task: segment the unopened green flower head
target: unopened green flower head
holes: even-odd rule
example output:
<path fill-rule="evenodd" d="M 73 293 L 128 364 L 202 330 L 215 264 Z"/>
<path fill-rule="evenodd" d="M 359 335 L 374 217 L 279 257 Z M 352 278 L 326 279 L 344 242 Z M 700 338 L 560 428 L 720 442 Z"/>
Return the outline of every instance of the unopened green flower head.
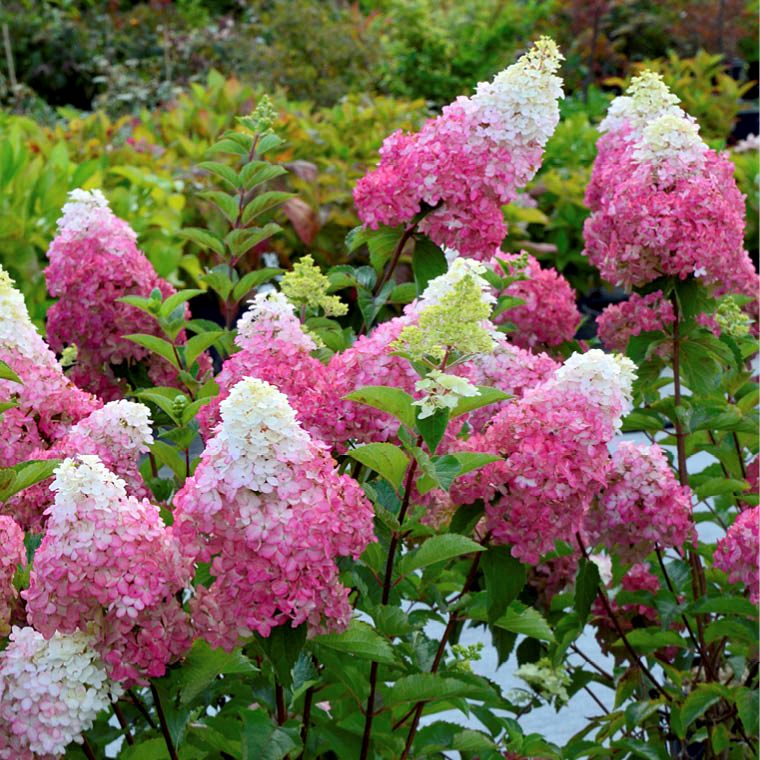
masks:
<path fill-rule="evenodd" d="M 263 133 L 270 129 L 276 120 L 277 113 L 270 99 L 267 95 L 263 95 L 260 99 L 256 107 L 252 116 L 256 124 L 256 131 Z"/>
<path fill-rule="evenodd" d="M 347 313 L 347 306 L 336 296 L 328 294 L 330 282 L 315 263 L 311 255 L 306 255 L 294 264 L 293 270 L 284 275 L 281 284 L 281 291 L 295 307 L 316 308 L 322 309 L 323 313 L 330 317 L 341 316 Z"/>
<path fill-rule="evenodd" d="M 78 356 L 78 349 L 75 343 L 65 347 L 61 353 L 60 362 L 61 367 L 66 368 L 76 364 Z"/>
<path fill-rule="evenodd" d="M 742 311 L 741 307 L 733 297 L 730 296 L 725 298 L 719 303 L 715 316 L 715 320 L 722 332 L 734 338 L 739 338 L 747 336 L 750 331 L 750 319 L 748 315 Z"/>
<path fill-rule="evenodd" d="M 489 353 L 494 350 L 494 340 L 484 325 L 490 316 L 491 306 L 483 297 L 483 289 L 473 275 L 468 274 L 454 283 L 453 287 L 438 300 L 420 311 L 417 324 L 406 327 L 392 346 L 393 350 L 407 353 L 414 361 L 429 358 L 440 363 L 447 354 L 467 355 Z"/>

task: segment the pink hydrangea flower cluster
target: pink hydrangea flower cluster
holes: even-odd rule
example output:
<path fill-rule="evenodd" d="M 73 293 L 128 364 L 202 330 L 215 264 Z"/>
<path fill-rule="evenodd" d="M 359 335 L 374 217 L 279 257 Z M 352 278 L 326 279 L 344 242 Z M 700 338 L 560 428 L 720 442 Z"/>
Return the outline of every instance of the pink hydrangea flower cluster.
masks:
<path fill-rule="evenodd" d="M 35 629 L 13 627 L 8 647 L 0 654 L 0 759 L 5 760 L 27 760 L 61 757 L 70 743 L 81 742 L 82 733 L 91 728 L 99 712 L 109 707 L 111 699 L 118 697 L 120 689 L 109 681 L 102 661 L 92 647 L 90 638 L 80 632 L 70 636 L 55 632 L 48 641 Z"/>
<path fill-rule="evenodd" d="M 56 502 L 50 507 L 46 533 L 36 553 L 28 589 L 21 594 L 26 599 L 29 622 L 48 639 L 57 631 L 70 634 L 78 630 L 90 632 L 112 680 L 138 683 L 164 674 L 167 664 L 185 653 L 192 641 L 190 624 L 176 596 L 190 581 L 190 569 L 160 516 L 158 507 L 127 495 L 125 484 L 92 454 L 65 460 L 57 469 L 53 487 Z"/>
<path fill-rule="evenodd" d="M 439 117 L 429 120 L 417 134 L 408 134 L 398 131 L 386 138 L 381 149 L 379 166 L 360 180 L 355 189 L 354 197 L 359 216 L 366 225 L 375 228 L 381 224 L 393 226 L 408 222 L 425 207 L 434 207 L 419 226 L 436 244 L 456 248 L 464 256 L 482 258 L 500 244 L 506 233 L 501 206 L 515 199 L 518 189 L 531 179 L 539 167 L 544 145 L 553 132 L 559 119 L 558 100 L 562 97 L 561 80 L 556 74 L 562 58 L 554 42 L 542 37 L 532 49 L 515 64 L 497 75 L 491 83 L 481 82 L 472 97 L 461 97 L 445 108 Z"/>
<path fill-rule="evenodd" d="M 77 346 L 77 362 L 71 372 L 72 379 L 81 387 L 109 400 L 123 396 L 123 389 L 111 367 L 125 362 L 147 360 L 150 379 L 157 385 L 173 385 L 175 374 L 170 364 L 122 336 L 133 333 L 158 334 L 158 327 L 153 319 L 135 307 L 116 301 L 126 295 L 148 296 L 157 288 L 164 298 L 176 292 L 170 284 L 158 276 L 136 244 L 136 234 L 127 223 L 114 215 L 101 191 L 73 190 L 64 206 L 58 224 L 58 232 L 48 251 L 49 264 L 45 272 L 48 291 L 59 299 L 48 311 L 47 332 L 51 347 L 60 353 L 65 346 Z"/>
<path fill-rule="evenodd" d="M 691 513 L 691 490 L 679 484 L 661 448 L 655 445 L 647 446 L 625 441 L 618 446 L 613 455 L 605 489 L 587 515 L 586 532 L 594 543 L 600 543 L 624 561 L 632 563 L 642 561 L 657 545 L 663 548 L 680 547 L 695 536 Z"/>
<path fill-rule="evenodd" d="M 553 549 L 556 539 L 573 543 L 592 499 L 605 484 L 609 463 L 607 444 L 619 430 L 620 419 L 630 408 L 634 365 L 622 357 L 612 357 L 594 349 L 584 354 L 575 354 L 545 382 L 531 389 L 496 415 L 484 433 L 474 435 L 460 445 L 467 450 L 498 453 L 503 459 L 455 482 L 452 495 L 457 503 L 470 503 L 479 497 L 486 501 L 486 525 L 496 543 L 512 545 L 512 554 L 526 563 L 537 564 L 542 554 Z"/>
<path fill-rule="evenodd" d="M 649 331 L 663 331 L 676 320 L 672 304 L 663 297 L 662 291 L 658 291 L 642 296 L 633 292 L 628 301 L 608 306 L 596 320 L 598 336 L 608 350 L 624 353 L 630 338 Z"/>
<path fill-rule="evenodd" d="M 573 339 L 580 322 L 580 314 L 576 306 L 575 293 L 566 279 L 553 268 L 542 268 L 535 257 L 528 255 L 527 264 L 523 272 L 527 279 L 514 282 L 501 294 L 523 299 L 524 303 L 516 306 L 499 315 L 493 320 L 498 324 L 508 321 L 514 323 L 516 330 L 509 333 L 510 340 L 520 347 L 533 350 L 541 346 L 552 347 Z M 507 261 L 517 259 L 515 255 L 498 254 L 497 258 Z M 495 261 L 494 269 L 498 272 L 504 271 Z"/>
<path fill-rule="evenodd" d="M 97 398 L 78 389 L 64 374 L 55 357 L 32 323 L 22 296 L 6 272 L 0 266 L 0 357 L 21 379 L 22 383 L 0 379 L 0 401 L 13 401 L 17 405 L 0 415 L 0 467 L 10 466 L 33 457 L 37 452 L 48 448 L 67 433 L 71 427 L 102 405 Z"/>
<path fill-rule="evenodd" d="M 708 285 L 741 293 L 758 283 L 747 252 L 743 249 L 744 201 L 733 175 L 733 165 L 728 157 L 708 149 L 699 136 L 697 124 L 674 104 L 678 101 L 653 72 L 646 72 L 632 82 L 632 95 L 623 96 L 607 126 L 609 133 L 602 138 L 586 201 L 593 212 L 584 225 L 587 256 L 607 281 L 627 287 L 642 286 L 666 274 L 683 279 L 692 274 Z"/>
<path fill-rule="evenodd" d="M 342 556 L 358 557 L 373 537 L 373 510 L 356 481 L 339 473 L 324 444 L 313 439 L 299 424 L 285 396 L 265 381 L 248 377 L 235 384 L 221 405 L 221 421 L 203 454 L 197 470 L 176 496 L 173 531 L 187 559 L 208 564 L 213 583 L 197 588 L 191 606 L 195 628 L 210 644 L 231 650 L 254 632 L 266 637 L 275 626 L 308 624 L 310 632 L 344 629 L 351 614 L 347 590 L 340 582 L 336 560 Z"/>
<path fill-rule="evenodd" d="M 30 456 L 35 459 L 63 459 L 80 454 L 96 454 L 110 470 L 124 480 L 129 494 L 141 498 L 149 496 L 138 467 L 139 457 L 148 451 L 153 439 L 149 409 L 142 404 L 124 400 L 109 402 L 72 427 L 67 434 L 48 449 L 39 449 Z M 50 489 L 52 477 L 24 490 L 10 499 L 5 508 L 28 530 L 40 532 L 45 522 L 45 513 L 53 499 Z"/>
<path fill-rule="evenodd" d="M 753 603 L 757 604 L 760 600 L 760 571 L 758 567 L 758 558 L 760 550 L 760 507 L 754 507 L 743 511 L 729 528 L 725 537 L 719 541 L 713 558 L 714 566 L 726 572 L 731 583 L 743 583 L 748 590 Z"/>
<path fill-rule="evenodd" d="M 18 564 L 26 565 L 26 550 L 24 544 L 24 532 L 10 516 L 0 515 L 0 636 L 6 636 L 10 630 L 12 608 L 18 595 L 13 585 L 13 580 Z"/>

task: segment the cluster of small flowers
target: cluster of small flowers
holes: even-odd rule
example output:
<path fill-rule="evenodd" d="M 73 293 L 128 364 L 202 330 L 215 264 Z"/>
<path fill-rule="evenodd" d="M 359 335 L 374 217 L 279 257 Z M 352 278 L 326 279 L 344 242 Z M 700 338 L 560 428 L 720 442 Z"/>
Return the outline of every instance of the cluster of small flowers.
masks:
<path fill-rule="evenodd" d="M 47 334 L 51 347 L 60 353 L 66 346 L 77 345 L 77 362 L 71 371 L 71 377 L 79 386 L 109 400 L 123 396 L 123 390 L 111 367 L 132 360 L 148 359 L 149 375 L 156 386 L 174 383 L 174 371 L 170 364 L 122 336 L 133 333 L 159 334 L 155 321 L 137 308 L 117 301 L 121 297 L 129 295 L 148 297 L 155 288 L 164 298 L 176 292 L 171 285 L 159 277 L 136 244 L 136 234 L 127 223 L 114 215 L 101 191 L 73 190 L 64 206 L 58 224 L 58 232 L 48 251 L 49 264 L 45 272 L 48 291 L 59 299 L 47 312 Z"/>
<path fill-rule="evenodd" d="M 30 458 L 37 452 L 48 448 L 67 433 L 71 427 L 101 405 L 95 397 L 78 389 L 64 374 L 54 355 L 32 324 L 22 295 L 14 286 L 6 271 L 0 267 L 0 357 L 21 379 L 21 383 L 0 379 L 0 400 L 15 402 L 16 406 L 5 411 L 0 417 L 0 466 L 10 466 Z"/>
<path fill-rule="evenodd" d="M 567 689 L 571 682 L 571 678 L 563 667 L 555 667 L 549 658 L 545 657 L 536 662 L 523 664 L 515 671 L 515 675 L 531 686 L 548 701 L 560 706 L 568 701 L 569 697 Z"/>
<path fill-rule="evenodd" d="M 10 630 L 10 622 L 13 604 L 18 596 L 13 584 L 13 579 L 18 565 L 26 565 L 26 550 L 24 544 L 24 532 L 10 516 L 0 515 L 0 636 L 6 636 Z"/>
<path fill-rule="evenodd" d="M 31 628 L 13 627 L 8 647 L 0 654 L 0 759 L 5 760 L 20 760 L 61 757 L 71 742 L 81 742 L 81 734 L 91 727 L 98 713 L 109 706 L 112 698 L 117 698 L 121 690 L 109 681 L 104 665 L 95 651 L 88 636 L 80 631 L 70 636 L 55 632 L 48 640 Z"/>
<path fill-rule="evenodd" d="M 699 136 L 697 124 L 676 105 L 678 99 L 668 91 L 660 76 L 649 71 L 633 79 L 628 95 L 614 101 L 608 118 L 600 127 L 608 132 L 598 143 L 598 152 L 585 200 L 593 212 L 584 225 L 587 255 L 606 280 L 628 287 L 641 286 L 666 274 L 683 278 L 693 274 L 722 292 L 754 292 L 757 280 L 749 255 L 743 248 L 744 202 L 733 175 L 733 163 L 725 156 L 708 149 Z"/>
<path fill-rule="evenodd" d="M 628 300 L 621 303 L 608 306 L 596 320 L 598 335 L 607 350 L 625 352 L 630 338 L 649 331 L 662 331 L 676 320 L 672 304 L 663 297 L 662 291 L 658 290 L 643 296 L 633 292 Z"/>
<path fill-rule="evenodd" d="M 522 398 L 507 406 L 495 416 L 484 433 L 471 436 L 461 447 L 473 451 L 487 451 L 499 454 L 504 459 L 456 481 L 452 494 L 458 503 L 470 503 L 479 497 L 486 501 L 486 525 L 496 543 L 511 544 L 513 555 L 527 563 L 537 564 L 541 555 L 552 549 L 556 539 L 574 543 L 576 531 L 581 530 L 586 512 L 593 498 L 605 484 L 609 461 L 607 445 L 619 428 L 621 418 L 630 408 L 634 368 L 629 360 L 593 350 L 583 354 L 574 354 L 546 381 L 526 391 Z"/>
<path fill-rule="evenodd" d="M 183 560 L 155 505 L 127 495 L 124 481 L 108 470 L 94 454 L 65 460 L 58 468 L 52 487 L 56 499 L 48 511 L 47 531 L 35 555 L 29 588 L 23 593 L 30 623 L 48 639 L 57 631 L 71 634 L 78 630 L 92 632 L 94 648 L 101 654 L 112 679 L 135 684 L 164 674 L 167 664 L 187 651 L 192 640 L 189 622 L 175 596 L 190 580 L 190 565 Z"/>
<path fill-rule="evenodd" d="M 124 480 L 129 494 L 139 498 L 146 497 L 148 493 L 138 469 L 139 456 L 146 452 L 153 440 L 149 410 L 144 404 L 124 400 L 109 402 L 72 427 L 67 434 L 49 448 L 36 450 L 30 456 L 35 459 L 63 459 L 80 454 L 97 455 L 111 471 Z M 27 530 L 40 532 L 45 522 L 45 514 L 52 501 L 50 486 L 52 479 L 46 479 L 12 497 L 4 507 Z"/>
<path fill-rule="evenodd" d="M 605 489 L 587 515 L 586 531 L 593 542 L 601 544 L 624 561 L 634 563 L 642 560 L 657 546 L 664 548 L 683 546 L 684 542 L 694 538 L 694 529 L 691 517 L 691 493 L 689 488 L 679 484 L 661 448 L 656 445 L 647 446 L 625 441 L 618 446 L 613 455 Z"/>
<path fill-rule="evenodd" d="M 516 329 L 509 333 L 510 340 L 520 347 L 533 350 L 542 346 L 552 347 L 573 339 L 580 322 L 580 315 L 576 307 L 575 293 L 566 279 L 553 268 L 543 268 L 534 257 L 523 253 L 527 258 L 527 264 L 522 271 L 527 279 L 515 281 L 499 294 L 519 298 L 524 302 L 498 315 L 493 321 L 497 324 L 508 322 L 514 323 Z M 499 253 L 497 257 L 507 262 L 518 257 Z M 493 263 L 496 272 L 503 271 L 497 261 Z"/>
<path fill-rule="evenodd" d="M 559 121 L 558 100 L 562 97 L 561 80 L 556 74 L 562 58 L 553 40 L 543 37 L 515 64 L 497 75 L 491 83 L 480 83 L 472 97 L 461 97 L 445 108 L 440 116 L 429 120 L 417 134 L 394 133 L 384 140 L 379 166 L 359 181 L 354 192 L 356 206 L 362 222 L 374 228 L 381 224 L 394 226 L 409 221 L 425 207 L 433 209 L 419 227 L 437 244 L 457 248 L 464 256 L 480 258 L 500 244 L 506 231 L 500 206 L 515 199 L 518 189 L 530 180 L 539 167 L 544 146 Z"/>
<path fill-rule="evenodd" d="M 749 591 L 752 602 L 756 604 L 760 601 L 760 572 L 758 568 L 758 553 L 760 549 L 760 507 L 754 507 L 743 511 L 729 528 L 725 537 L 718 542 L 714 557 L 714 566 L 726 572 L 731 583 L 744 583 Z"/>
<path fill-rule="evenodd" d="M 237 382 L 221 405 L 221 421 L 203 454 L 197 470 L 176 496 L 173 531 L 189 561 L 210 563 L 211 585 L 198 588 L 191 605 L 195 629 L 213 645 L 231 649 L 254 632 L 267 637 L 275 626 L 307 623 L 311 632 L 343 629 L 349 622 L 348 589 L 340 584 L 336 559 L 342 556 L 358 557 L 373 537 L 373 510 L 355 480 L 339 474 L 326 448 L 301 428 L 285 396 L 268 383 L 249 377 Z"/>

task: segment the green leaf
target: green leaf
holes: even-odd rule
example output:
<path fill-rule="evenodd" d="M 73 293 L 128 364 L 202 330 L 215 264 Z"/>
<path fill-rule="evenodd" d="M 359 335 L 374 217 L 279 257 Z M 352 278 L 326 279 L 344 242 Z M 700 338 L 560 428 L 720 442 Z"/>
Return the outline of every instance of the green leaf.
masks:
<path fill-rule="evenodd" d="M 252 161 L 243 168 L 240 173 L 240 177 L 247 192 L 258 185 L 271 180 L 277 177 L 287 173 L 287 171 L 284 167 L 264 161 Z"/>
<path fill-rule="evenodd" d="M 387 386 L 365 386 L 345 396 L 344 399 L 354 401 L 391 414 L 411 430 L 415 430 L 415 409 L 412 405 L 413 397 L 399 388 Z"/>
<path fill-rule="evenodd" d="M 749 484 L 746 481 L 716 477 L 717 478 L 710 478 L 696 487 L 695 492 L 699 499 L 706 499 L 710 497 L 726 494 L 732 494 L 741 493 L 749 488 Z"/>
<path fill-rule="evenodd" d="M 599 571 L 595 563 L 588 560 L 585 557 L 580 560 L 576 577 L 575 592 L 575 600 L 574 609 L 579 616 L 582 624 L 586 622 L 593 602 L 597 595 L 600 581 Z"/>
<path fill-rule="evenodd" d="M 389 302 L 397 304 L 407 304 L 412 302 L 416 296 L 416 286 L 412 283 L 404 283 L 394 287 L 389 297 Z"/>
<path fill-rule="evenodd" d="M 416 406 L 416 426 L 418 431 L 427 445 L 431 454 L 435 453 L 437 448 L 445 433 L 449 418 L 449 410 L 445 409 L 438 409 L 433 414 L 426 417 L 421 417 L 422 410 Z"/>
<path fill-rule="evenodd" d="M 442 677 L 436 674 L 428 673 L 419 673 L 399 678 L 392 687 L 385 701 L 386 707 L 392 707 L 403 704 L 421 702 L 429 702 L 470 697 L 475 698 L 482 695 L 484 689 L 471 683 L 451 677 Z"/>
<path fill-rule="evenodd" d="M 505 630 L 533 638 L 550 642 L 554 640 L 553 634 L 547 622 L 537 610 L 526 606 L 517 601 L 513 601 L 505 614 L 495 621 L 494 625 Z"/>
<path fill-rule="evenodd" d="M 379 274 L 391 258 L 402 236 L 402 231 L 397 228 L 386 228 L 384 227 L 377 230 L 367 230 L 367 243 L 369 251 L 370 264 Z"/>
<path fill-rule="evenodd" d="M 209 148 L 209 153 L 220 152 L 230 153 L 242 156 L 247 156 L 248 150 L 238 142 L 228 137 L 227 137 L 218 141 Z"/>
<path fill-rule="evenodd" d="M 669 630 L 665 631 L 658 628 L 650 627 L 648 628 L 640 628 L 630 631 L 626 636 L 632 646 L 643 651 L 650 652 L 662 648 L 672 646 L 681 648 L 685 648 L 686 644 L 682 638 L 674 631 Z"/>
<path fill-rule="evenodd" d="M 196 296 L 200 295 L 204 292 L 199 289 L 186 289 L 173 294 L 164 301 L 159 310 L 159 316 L 163 318 L 168 318 L 175 310 L 179 306 Z"/>
<path fill-rule="evenodd" d="M 401 449 L 391 443 L 370 443 L 348 451 L 347 455 L 378 473 L 392 484 L 395 489 L 399 490 L 409 465 L 409 458 Z"/>
<path fill-rule="evenodd" d="M 436 487 L 448 492 L 454 479 L 461 474 L 461 467 L 456 457 L 452 455 L 447 455 L 429 458 L 425 453 L 418 449 L 416 453 L 416 457 L 424 474 L 416 484 L 420 495 L 424 495 Z"/>
<path fill-rule="evenodd" d="M 391 645 L 368 624 L 354 619 L 350 623 L 346 631 L 339 634 L 325 634 L 314 638 L 313 642 L 319 646 L 340 652 L 348 653 L 361 658 L 387 664 L 395 664 L 396 660 Z"/>
<path fill-rule="evenodd" d="M 224 331 L 202 333 L 194 336 L 188 339 L 184 346 L 184 354 L 186 366 L 190 368 L 194 362 L 202 352 L 206 350 L 225 334 Z"/>
<path fill-rule="evenodd" d="M 500 460 L 502 458 L 493 454 L 474 452 L 459 452 L 451 454 L 458 462 L 460 466 L 457 477 L 480 468 L 486 465 Z"/>
<path fill-rule="evenodd" d="M 17 464 L 7 470 L 13 470 L 14 476 L 0 491 L 0 502 L 5 502 L 19 492 L 51 477 L 62 460 L 58 459 L 48 460 L 31 460 Z"/>
<path fill-rule="evenodd" d="M 253 711 L 249 709 L 241 712 L 243 724 L 242 739 L 242 760 L 282 760 L 298 749 L 298 745 L 286 730 L 275 725 L 267 714 L 260 710 Z"/>
<path fill-rule="evenodd" d="M 218 208 L 231 224 L 235 224 L 238 217 L 239 209 L 238 201 L 237 197 L 228 194 L 220 191 L 206 191 L 198 194 L 200 198 L 211 202 Z"/>
<path fill-rule="evenodd" d="M 681 343 L 681 369 L 684 382 L 695 396 L 708 396 L 714 393 L 719 389 L 723 373 L 723 368 L 713 354 L 700 344 L 693 341 L 686 340 Z"/>
<path fill-rule="evenodd" d="M 197 245 L 201 250 L 211 249 L 222 257 L 225 253 L 225 249 L 223 241 L 216 235 L 205 229 L 199 228 L 185 228 L 177 233 L 180 237 L 191 241 Z"/>
<path fill-rule="evenodd" d="M 282 274 L 285 270 L 274 267 L 266 267 L 263 269 L 258 269 L 254 272 L 249 272 L 240 279 L 232 292 L 232 296 L 237 302 L 251 291 L 279 274 Z"/>
<path fill-rule="evenodd" d="M 403 556 L 398 566 L 400 574 L 407 575 L 415 570 L 465 554 L 486 551 L 484 546 L 463 535 L 449 533 L 428 538 L 419 548 Z"/>
<path fill-rule="evenodd" d="M 222 163 L 211 161 L 207 161 L 199 163 L 198 167 L 212 173 L 225 181 L 235 190 L 239 189 L 240 183 L 237 173 L 229 166 Z"/>
<path fill-rule="evenodd" d="M 181 481 L 186 477 L 186 464 L 177 448 L 157 439 L 151 446 L 151 451 L 159 463 L 169 467 L 177 478 Z"/>
<path fill-rule="evenodd" d="M 756 736 L 758 731 L 758 716 L 760 713 L 759 694 L 756 688 L 738 687 L 733 690 L 732 695 L 737 708 L 742 725 L 749 736 Z"/>
<path fill-rule="evenodd" d="M 170 389 L 174 391 L 173 395 L 167 388 L 167 390 L 156 388 L 149 388 L 137 392 L 133 395 L 142 400 L 152 402 L 167 414 L 170 418 L 176 422 L 178 421 L 174 408 L 173 401 L 178 396 L 183 396 L 182 392 L 177 389 Z"/>
<path fill-rule="evenodd" d="M 256 636 L 256 641 L 266 655 L 273 668 L 279 683 L 286 688 L 292 684 L 292 669 L 299 656 L 306 642 L 306 623 L 294 628 L 286 624 L 277 626 L 272 629 L 268 637 Z"/>
<path fill-rule="evenodd" d="M 254 219 L 258 216 L 280 205 L 291 198 L 296 197 L 295 193 L 280 191 L 270 191 L 262 193 L 254 198 L 251 202 L 247 204 L 244 210 L 242 218 L 242 223 L 245 227 Z"/>
<path fill-rule="evenodd" d="M 261 136 L 256 146 L 256 150 L 257 154 L 262 155 L 284 144 L 285 141 L 280 137 L 274 133 L 270 133 Z"/>
<path fill-rule="evenodd" d="M 252 673 L 257 670 L 247 657 L 238 648 L 229 654 L 222 649 L 212 649 L 209 644 L 201 639 L 196 639 L 191 650 L 186 656 L 178 673 L 180 686 L 179 695 L 181 704 L 187 705 L 203 693 L 206 689 L 219 675 Z"/>
<path fill-rule="evenodd" d="M 226 237 L 225 241 L 235 257 L 239 257 L 263 241 L 271 237 L 283 229 L 278 224 L 271 222 L 261 227 L 257 227 L 231 230 Z"/>
<path fill-rule="evenodd" d="M 118 297 L 115 301 L 127 304 L 137 308 L 148 314 L 155 319 L 156 317 L 156 307 L 160 308 L 160 303 L 157 299 L 138 296 L 134 295 Z"/>
<path fill-rule="evenodd" d="M 415 247 L 412 259 L 412 267 L 418 295 L 424 291 L 430 280 L 443 274 L 447 271 L 448 267 L 445 256 L 442 250 L 426 238 L 415 239 Z"/>
<path fill-rule="evenodd" d="M 8 380 L 17 383 L 23 383 L 19 377 L 11 368 L 6 362 L 0 360 L 0 380 Z"/>
<path fill-rule="evenodd" d="M 717 703 L 726 696 L 727 689 L 720 684 L 710 683 L 701 683 L 689 694 L 681 707 L 681 721 L 684 729 L 688 728 L 696 719 L 702 715 L 712 706 Z"/>
<path fill-rule="evenodd" d="M 723 596 L 717 597 L 704 598 L 698 601 L 692 606 L 690 611 L 694 613 L 713 613 L 729 615 L 733 614 L 756 618 L 758 613 L 757 606 L 744 597 L 738 597 Z"/>
<path fill-rule="evenodd" d="M 180 368 L 172 344 L 165 340 L 148 334 L 130 334 L 123 337 L 147 349 L 151 352 L 163 358 L 178 370 Z"/>
<path fill-rule="evenodd" d="M 523 588 L 527 578 L 526 567 L 518 560 L 511 555 L 511 548 L 507 546 L 492 546 L 481 557 L 480 566 L 484 572 L 488 604 L 488 619 L 490 623 L 494 623 L 506 614 L 508 606 L 518 595 Z"/>
<path fill-rule="evenodd" d="M 478 386 L 478 396 L 462 397 L 455 408 L 451 411 L 450 416 L 452 419 L 458 416 L 488 405 L 513 398 L 513 396 L 493 387 L 482 386 Z"/>
<path fill-rule="evenodd" d="M 201 276 L 201 281 L 208 285 L 216 292 L 223 301 L 227 300 L 233 288 L 233 283 L 229 276 L 225 273 L 216 271 L 212 271 Z"/>

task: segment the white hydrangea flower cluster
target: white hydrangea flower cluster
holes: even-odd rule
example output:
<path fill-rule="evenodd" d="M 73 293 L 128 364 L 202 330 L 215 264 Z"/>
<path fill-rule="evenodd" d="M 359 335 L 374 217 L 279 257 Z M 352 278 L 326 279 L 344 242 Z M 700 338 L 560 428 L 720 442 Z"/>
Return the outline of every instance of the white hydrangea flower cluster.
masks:
<path fill-rule="evenodd" d="M 85 232 L 100 222 L 103 218 L 113 216 L 108 201 L 100 189 L 94 189 L 90 191 L 79 189 L 73 189 L 68 195 L 68 200 L 62 209 L 62 216 L 57 220 L 58 232 L 65 232 L 74 235 Z M 132 235 L 136 240 L 136 233 L 130 229 Z"/>
<path fill-rule="evenodd" d="M 70 635 L 55 634 L 49 641 L 31 627 L 14 627 L 10 637 L 10 644 L 0 655 L 0 730 L 14 735 L 35 754 L 61 756 L 72 741 L 81 742 L 81 734 L 90 728 L 99 712 L 109 706 L 111 700 L 119 697 L 121 687 L 109 681 L 102 661 L 92 647 L 88 636 L 80 632 Z"/>
<path fill-rule="evenodd" d="M 480 113 L 481 133 L 494 139 L 497 143 L 511 145 L 519 151 L 543 148 L 555 129 L 559 120 L 558 102 L 563 96 L 561 78 L 556 75 L 563 59 L 558 47 L 552 39 L 544 36 L 539 39 L 532 48 L 515 63 L 501 72 L 490 82 L 480 82 L 467 107 Z M 518 178 L 523 185 L 531 176 Z"/>
<path fill-rule="evenodd" d="M 298 349 L 308 351 L 314 350 L 317 346 L 312 337 L 299 327 L 294 330 L 294 321 L 295 311 L 293 306 L 283 293 L 273 290 L 256 294 L 249 302 L 249 307 L 239 320 L 237 324 L 238 335 L 235 343 L 243 348 L 250 341 L 254 340 L 264 325 L 266 330 L 287 340 L 293 344 L 294 350 Z"/>
<path fill-rule="evenodd" d="M 413 406 L 418 406 L 421 410 L 418 418 L 423 419 L 431 416 L 440 409 L 454 409 L 461 398 L 479 396 L 479 389 L 464 378 L 447 374 L 438 370 L 432 370 L 426 377 L 415 384 L 415 389 L 427 395 L 413 402 Z"/>
<path fill-rule="evenodd" d="M 598 349 L 593 349 L 583 353 L 573 353 L 557 371 L 551 381 L 562 387 L 576 392 L 586 397 L 599 406 L 618 431 L 621 426 L 623 417 L 631 411 L 633 382 L 636 378 L 636 365 L 628 358 L 619 354 L 608 354 Z"/>
<path fill-rule="evenodd" d="M 150 411 L 144 404 L 125 400 L 110 401 L 99 409 L 90 414 L 88 418 L 74 426 L 72 434 L 85 433 L 95 437 L 98 445 L 119 450 L 121 458 L 131 458 L 141 453 L 145 453 L 153 442 Z"/>
<path fill-rule="evenodd" d="M 31 321 L 23 296 L 15 287 L 13 281 L 7 272 L 0 265 L 0 351 L 9 351 L 46 364 L 56 363 L 54 357 Z"/>
<path fill-rule="evenodd" d="M 569 698 L 567 688 L 571 682 L 571 678 L 563 668 L 554 668 L 549 658 L 543 658 L 534 663 L 527 663 L 520 666 L 515 673 L 521 679 L 534 688 L 549 701 L 554 701 L 556 705 L 565 704 Z"/>
<path fill-rule="evenodd" d="M 606 116 L 597 129 L 601 132 L 615 131 L 626 125 L 630 127 L 634 133 L 639 133 L 652 121 L 660 116 L 668 114 L 678 116 L 686 115 L 678 105 L 680 99 L 668 89 L 661 74 L 645 69 L 641 74 L 633 77 L 625 95 L 615 98 L 610 105 Z"/>
<path fill-rule="evenodd" d="M 456 256 L 450 261 L 449 268 L 445 273 L 429 281 L 425 289 L 414 305 L 414 310 L 418 313 L 425 309 L 435 305 L 439 305 L 444 297 L 453 292 L 456 284 L 468 277 L 472 277 L 481 289 L 481 300 L 491 308 L 497 302 L 493 289 L 483 276 L 487 271 L 487 267 L 481 262 L 473 259 Z"/>
<path fill-rule="evenodd" d="M 669 176 L 686 176 L 702 169 L 708 148 L 699 135 L 699 127 L 694 119 L 681 112 L 681 114 L 667 113 L 660 116 L 645 127 L 634 145 L 633 158 L 637 163 L 650 165 L 658 175 L 663 171 Z"/>
<path fill-rule="evenodd" d="M 227 483 L 245 484 L 248 489 L 268 494 L 292 475 L 292 465 L 306 461 L 312 456 L 309 436 L 300 426 L 286 396 L 267 382 L 247 376 L 235 385 L 220 406 L 221 422 L 216 434 L 207 448 L 208 456 L 217 459 L 221 456 L 228 469 L 224 479 Z"/>

